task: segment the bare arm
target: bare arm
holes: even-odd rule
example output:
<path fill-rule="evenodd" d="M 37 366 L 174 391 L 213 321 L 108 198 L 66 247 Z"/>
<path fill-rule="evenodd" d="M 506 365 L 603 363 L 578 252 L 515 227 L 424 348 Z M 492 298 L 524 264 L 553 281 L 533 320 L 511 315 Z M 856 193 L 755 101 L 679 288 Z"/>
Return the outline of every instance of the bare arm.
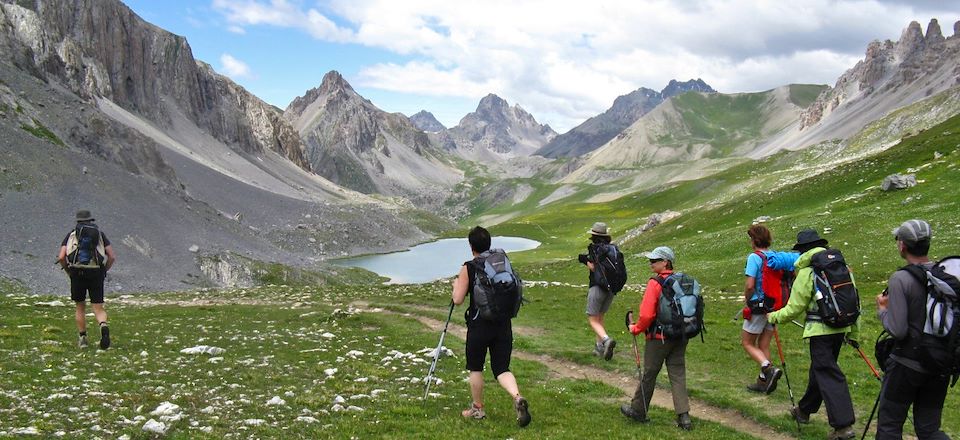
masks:
<path fill-rule="evenodd" d="M 57 258 L 57 262 L 58 262 L 64 271 L 68 268 L 66 258 L 67 250 L 66 246 L 61 246 L 59 250 Z"/>
<path fill-rule="evenodd" d="M 465 264 L 461 269 L 457 277 L 453 283 L 452 300 L 454 304 L 459 305 L 464 302 L 468 290 L 469 280 L 469 276 Z"/>
<path fill-rule="evenodd" d="M 752 276 L 746 276 L 745 282 L 744 293 L 745 301 L 748 301 L 755 291 L 756 283 L 756 278 Z"/>
<path fill-rule="evenodd" d="M 111 244 L 104 248 L 107 258 L 105 265 L 105 268 L 108 272 L 116 260 L 116 256 Z M 65 252 L 65 247 L 64 250 Z"/>

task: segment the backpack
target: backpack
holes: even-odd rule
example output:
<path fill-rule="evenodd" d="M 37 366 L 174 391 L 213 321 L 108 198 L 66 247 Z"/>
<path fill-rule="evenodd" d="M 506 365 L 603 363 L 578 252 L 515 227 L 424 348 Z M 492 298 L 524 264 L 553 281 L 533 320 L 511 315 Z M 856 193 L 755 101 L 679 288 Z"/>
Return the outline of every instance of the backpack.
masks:
<path fill-rule="evenodd" d="M 623 255 L 615 245 L 607 243 L 600 243 L 595 248 L 595 254 L 596 262 L 595 269 L 592 274 L 594 282 L 604 288 L 609 292 L 616 294 L 622 290 L 627 280 L 627 272 Z"/>
<path fill-rule="evenodd" d="M 656 332 L 660 333 L 667 339 L 687 339 L 700 334 L 702 341 L 705 328 L 703 320 L 704 312 L 704 303 L 701 294 L 701 287 L 698 281 L 689 275 L 679 272 L 675 272 L 664 279 L 658 276 L 650 278 L 660 283 L 661 291 L 657 306 L 656 323 Z"/>
<path fill-rule="evenodd" d="M 79 269 L 99 269 L 103 267 L 103 258 L 105 255 L 105 250 L 102 235 L 96 225 L 92 223 L 80 223 L 76 227 L 69 235 L 67 241 L 67 260 L 68 268 Z"/>
<path fill-rule="evenodd" d="M 522 282 L 518 275 L 514 272 L 505 252 L 501 249 L 492 249 L 484 252 L 471 262 L 475 269 L 475 276 L 472 295 L 474 305 L 477 311 L 473 319 L 480 318 L 491 321 L 504 321 L 516 317 L 523 299 L 522 294 Z"/>
<path fill-rule="evenodd" d="M 848 266 L 841 252 L 836 249 L 827 249 L 813 255 L 811 260 L 814 282 L 814 297 L 817 307 L 815 312 L 808 312 L 807 320 L 820 321 L 830 327 L 837 328 L 847 327 L 856 323 L 861 311 L 858 291 L 855 286 Z"/>
<path fill-rule="evenodd" d="M 759 256 L 762 262 L 761 267 L 760 289 L 755 289 L 754 293 L 748 301 L 747 305 L 750 309 L 751 313 L 760 314 L 764 314 L 778 310 L 786 304 L 789 298 L 790 291 L 794 278 L 794 272 L 787 270 L 777 270 L 769 267 L 767 255 L 760 251 L 755 251 L 755 254 Z"/>
<path fill-rule="evenodd" d="M 918 360 L 925 369 L 954 377 L 953 384 L 960 375 L 960 297 L 960 256 L 951 256 L 938 261 L 929 270 L 917 265 L 912 265 L 902 268 L 926 286 L 927 295 L 926 302 L 926 316 L 923 331 L 914 349 Z"/>

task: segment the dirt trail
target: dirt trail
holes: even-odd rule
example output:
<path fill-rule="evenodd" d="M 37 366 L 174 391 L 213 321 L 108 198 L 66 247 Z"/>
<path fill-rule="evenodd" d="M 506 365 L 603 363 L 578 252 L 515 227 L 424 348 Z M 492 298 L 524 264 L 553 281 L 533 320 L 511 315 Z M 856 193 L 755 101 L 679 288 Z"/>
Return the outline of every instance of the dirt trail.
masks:
<path fill-rule="evenodd" d="M 518 359 L 538 362 L 546 366 L 556 375 L 567 378 L 598 381 L 620 389 L 628 396 L 632 396 L 637 384 L 637 377 L 633 375 L 624 376 L 613 372 L 545 355 L 513 350 L 513 356 Z M 768 440 L 782 440 L 794 438 L 744 416 L 737 410 L 721 408 L 691 397 L 690 402 L 690 413 L 693 417 L 718 423 L 753 437 Z M 367 312 L 391 313 L 415 319 L 435 331 L 443 331 L 444 321 L 412 314 L 382 309 L 370 309 L 368 304 L 355 301 L 353 305 Z M 673 410 L 672 396 L 669 389 L 658 388 L 654 394 L 651 404 L 658 407 Z M 451 322 L 447 332 L 463 340 L 466 336 L 466 327 Z M 525 334 L 519 329 L 515 329 L 519 335 Z M 435 312 L 437 309 L 428 309 Z"/>

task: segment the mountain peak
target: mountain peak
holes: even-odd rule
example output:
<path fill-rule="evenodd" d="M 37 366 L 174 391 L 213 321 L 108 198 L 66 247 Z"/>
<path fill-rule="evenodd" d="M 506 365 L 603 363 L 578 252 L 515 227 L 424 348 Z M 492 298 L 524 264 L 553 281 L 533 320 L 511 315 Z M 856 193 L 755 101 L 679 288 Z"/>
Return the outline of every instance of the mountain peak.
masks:
<path fill-rule="evenodd" d="M 347 90 L 351 91 L 353 90 L 349 83 L 347 82 L 339 72 L 335 70 L 332 70 L 325 74 L 321 83 L 320 91 L 324 93 L 329 93 L 340 90 Z"/>
<path fill-rule="evenodd" d="M 478 112 L 495 110 L 502 109 L 506 109 L 510 107 L 507 101 L 495 94 L 490 93 L 481 99 L 478 105 L 477 110 Z"/>
<path fill-rule="evenodd" d="M 716 91 L 701 79 L 697 78 L 696 80 L 692 79 L 682 82 L 673 79 L 668 84 L 661 92 L 664 99 L 684 93 L 689 91 L 693 91 L 707 93 L 715 93 Z"/>
<path fill-rule="evenodd" d="M 408 118 L 414 126 L 423 131 L 432 132 L 438 132 L 447 128 L 437 120 L 433 114 L 425 110 L 422 110 Z"/>
<path fill-rule="evenodd" d="M 925 35 L 925 40 L 927 44 L 938 44 L 944 41 L 945 39 L 943 35 L 939 24 L 937 18 L 932 18 L 929 23 Z"/>

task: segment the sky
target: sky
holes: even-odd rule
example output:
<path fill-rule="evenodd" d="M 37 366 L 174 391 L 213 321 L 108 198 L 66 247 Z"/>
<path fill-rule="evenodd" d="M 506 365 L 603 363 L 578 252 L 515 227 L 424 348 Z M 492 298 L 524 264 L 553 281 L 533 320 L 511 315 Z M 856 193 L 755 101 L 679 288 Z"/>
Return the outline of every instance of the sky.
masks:
<path fill-rule="evenodd" d="M 360 94 L 385 111 L 411 115 L 423 109 L 432 112 L 447 128 L 455 125 L 491 92 L 523 108 L 561 133 L 608 109 L 615 98 L 642 87 L 660 90 L 671 80 L 703 79 L 720 93 L 763 91 L 791 83 L 834 84 L 837 78 L 863 58 L 867 44 L 874 40 L 897 40 L 910 21 L 919 21 L 925 33 L 930 18 L 937 18 L 945 37 L 953 35 L 954 23 L 960 20 L 960 2 L 888 0 L 706 1 L 580 0 L 124 0 L 143 19 L 187 39 L 195 56 L 262 99 L 280 108 L 320 84 L 325 73 L 336 69 Z"/>

